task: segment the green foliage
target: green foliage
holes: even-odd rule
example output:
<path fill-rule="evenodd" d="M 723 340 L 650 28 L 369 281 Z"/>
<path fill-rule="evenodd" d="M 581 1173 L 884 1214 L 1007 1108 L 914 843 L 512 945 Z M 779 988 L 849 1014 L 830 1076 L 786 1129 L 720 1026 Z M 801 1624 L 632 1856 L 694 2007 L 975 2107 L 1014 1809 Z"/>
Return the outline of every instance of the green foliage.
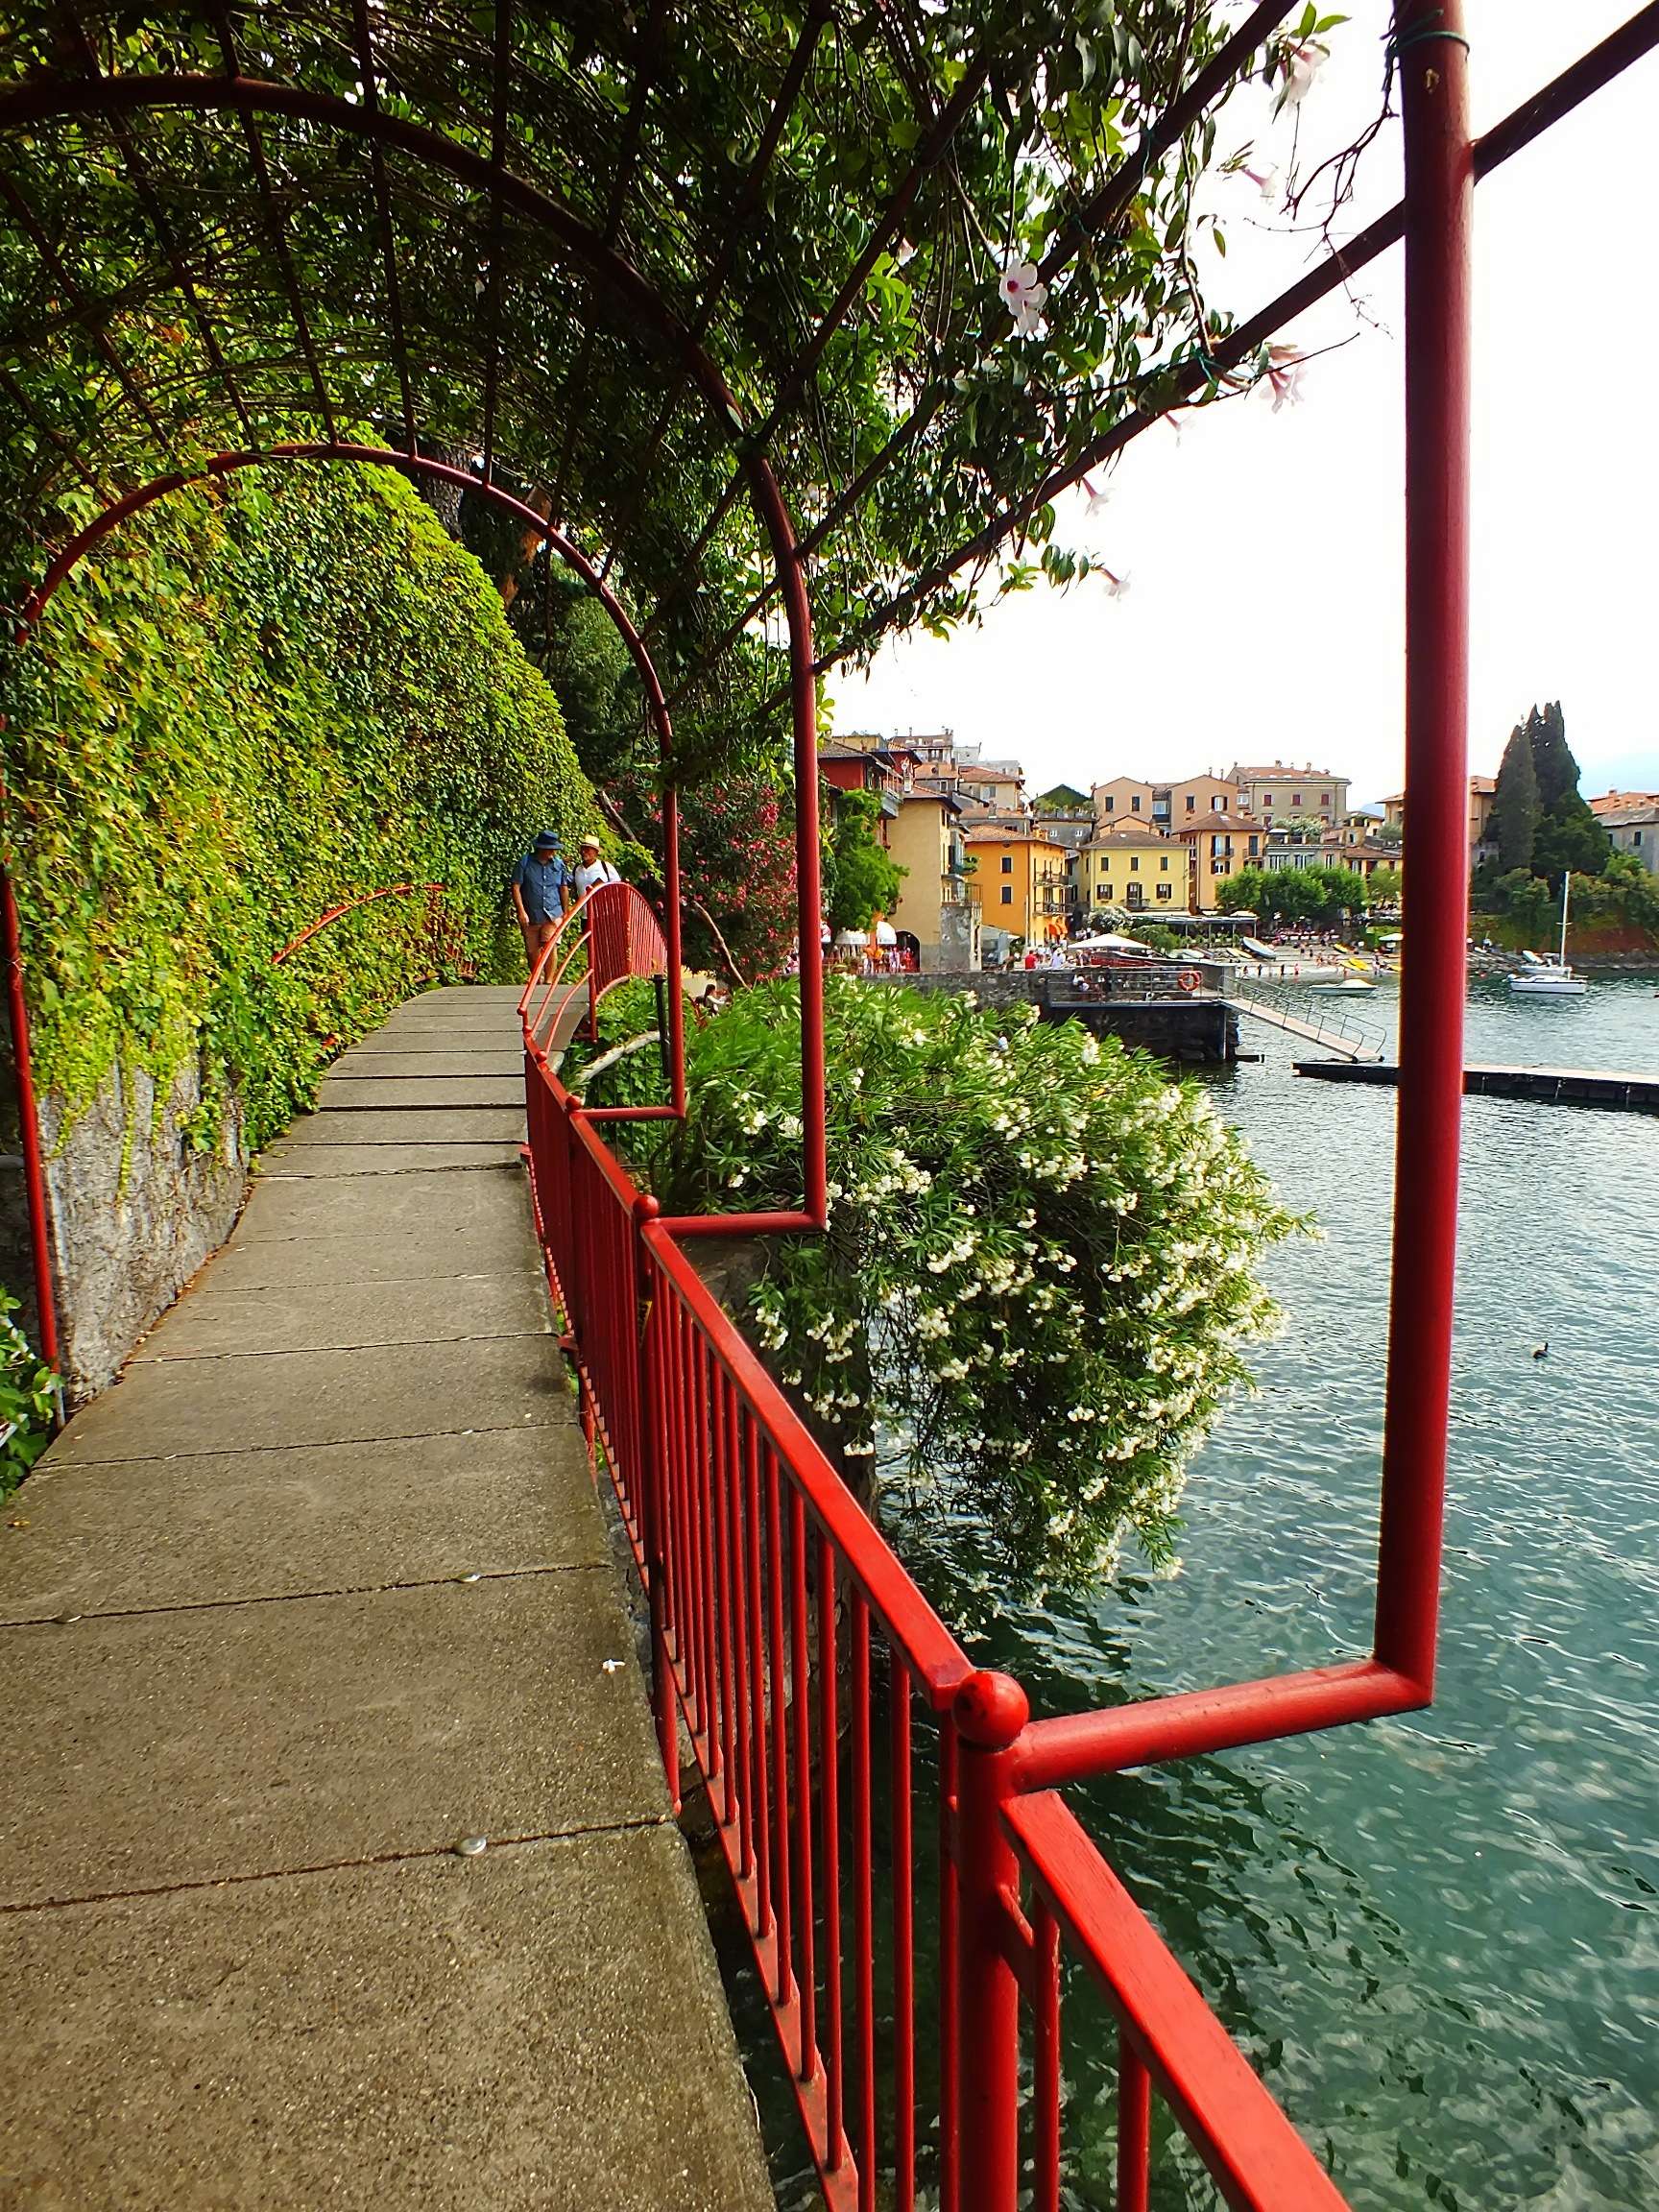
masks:
<path fill-rule="evenodd" d="M 504 923 L 506 877 L 533 830 L 547 823 L 572 840 L 587 821 L 589 795 L 565 740 L 556 701 L 509 636 L 496 591 L 403 483 L 377 470 L 286 468 L 173 495 L 124 525 L 53 600 L 36 638 L 7 668 L 11 841 L 26 946 L 38 1079 L 73 1109 L 87 1102 L 115 1065 L 169 1079 L 193 1057 L 204 1070 L 203 1142 L 213 1140 L 225 1091 L 239 1094 L 250 1144 L 260 1143 L 308 1100 L 323 1062 L 434 973 L 519 974 L 522 944 Z M 272 955 L 331 907 L 370 889 L 443 882 L 442 949 L 435 951 L 424 893 L 359 907 L 275 968 Z"/>
<path fill-rule="evenodd" d="M 827 993 L 831 1218 L 828 1237 L 779 1243 L 753 1303 L 756 1329 L 851 1455 L 875 1453 L 874 1412 L 911 1455 L 916 1480 L 951 1464 L 1004 1550 L 1010 1582 L 1102 1576 L 1131 1534 L 1157 1562 L 1170 1556 L 1185 1464 L 1233 1389 L 1248 1382 L 1241 1346 L 1272 1326 L 1276 1311 L 1253 1271 L 1261 1249 L 1297 1227 L 1196 1084 L 1171 1084 L 1153 1061 L 1078 1025 L 979 1010 L 972 1000 L 830 979 Z M 691 1116 L 683 1130 L 635 1124 L 633 1141 L 670 1210 L 798 1206 L 800 1128 L 796 988 L 777 985 L 741 994 L 691 1040 Z M 867 1353 L 877 1383 L 874 1407 L 857 1382 Z"/>
<path fill-rule="evenodd" d="M 1531 869 L 1538 816 L 1538 788 L 1532 748 L 1525 729 L 1517 725 L 1508 738 L 1497 777 L 1493 812 L 1500 869 L 1505 872 Z"/>
<path fill-rule="evenodd" d="M 820 782 L 821 819 L 826 825 L 823 879 L 825 912 L 833 931 L 868 929 L 878 913 L 889 914 L 897 902 L 906 870 L 892 860 L 876 832 L 880 816 L 879 795 L 870 791 L 837 791 Z"/>
<path fill-rule="evenodd" d="M 49 1441 L 54 1404 L 55 1377 L 36 1355 L 13 1319 L 20 1301 L 0 1286 L 0 1499 L 8 1496 L 28 1472 Z"/>
<path fill-rule="evenodd" d="M 1402 868 L 1397 865 L 1383 865 L 1376 868 L 1364 878 L 1366 903 L 1369 909 L 1401 907 L 1404 896 L 1404 877 Z"/>
<path fill-rule="evenodd" d="M 1219 886 L 1218 903 L 1222 912 L 1251 912 L 1265 920 L 1330 927 L 1338 926 L 1346 917 L 1363 914 L 1369 902 L 1388 903 L 1357 869 L 1323 864 L 1304 869 L 1266 870 L 1247 867 Z"/>
<path fill-rule="evenodd" d="M 689 561 L 733 471 L 735 437 L 783 415 L 767 443 L 792 513 L 810 527 L 914 409 L 925 424 L 833 534 L 810 574 L 819 648 L 833 651 L 887 613 L 946 624 L 972 610 L 978 579 L 907 588 L 984 526 L 1017 516 L 1059 577 L 1090 565 L 1047 541 L 1054 514 L 1033 500 L 1043 477 L 1170 394 L 1176 369 L 1220 342 L 1230 325 L 1197 296 L 1190 240 L 1215 124 L 1206 115 L 1150 162 L 1098 240 L 1071 254 L 1071 228 L 1235 26 L 1221 6 L 1173 0 L 1060 9 L 1024 0 L 951 0 L 887 20 L 856 11 L 819 37 L 797 5 L 642 9 L 551 6 L 517 11 L 502 91 L 506 168 L 608 235 L 683 327 L 695 325 L 732 395 L 730 421 L 688 395 L 664 404 L 679 372 L 629 291 L 589 285 L 551 231 L 521 211 L 482 241 L 475 195 L 446 172 L 401 156 L 388 164 L 407 348 L 391 343 L 369 147 L 361 134 L 266 110 L 257 116 L 320 365 L 340 412 L 391 428 L 402 422 L 401 349 L 423 444 L 464 455 L 479 445 L 487 389 L 510 484 L 548 492 L 584 542 L 608 546 L 637 605 L 670 601 L 654 640 L 671 685 L 738 614 L 762 577 L 753 518 L 739 501 Z M 318 434 L 312 373 L 273 272 L 270 228 L 237 112 L 142 110 L 132 117 L 145 185 L 83 132 L 52 122 L 15 136 L 13 180 L 48 236 L 70 242 L 81 306 L 14 226 L 0 228 L 0 274 L 18 374 L 0 406 L 15 505 L 0 552 L 9 578 L 38 565 L 15 541 L 59 534 L 76 494 L 76 450 L 113 482 L 137 482 L 215 450 Z M 382 108 L 475 155 L 496 93 L 489 23 L 467 10 L 435 40 L 420 9 L 384 9 Z M 348 12 L 261 8 L 237 26 L 249 76 L 363 106 Z M 210 12 L 139 5 L 98 28 L 100 67 L 118 79 L 225 66 Z M 56 7 L 29 0 L 11 12 L 0 77 L 43 84 L 83 74 Z M 1018 330 L 998 294 L 1001 260 L 1062 253 L 1041 329 Z M 852 267 L 926 149 L 900 242 L 870 270 L 852 312 L 829 318 Z M 745 189 L 788 58 L 802 44 L 801 87 L 762 185 Z M 147 218 L 148 196 L 165 208 L 192 275 L 189 301 Z M 814 375 L 790 382 L 804 333 L 830 328 Z M 493 576 L 514 557 L 512 525 L 494 523 L 484 545 Z M 241 421 L 201 325 L 240 371 Z M 928 147 L 929 121 L 960 95 L 960 125 Z M 135 378 L 139 406 L 108 369 L 111 352 Z M 727 272 L 737 207 L 744 223 L 735 270 Z"/>

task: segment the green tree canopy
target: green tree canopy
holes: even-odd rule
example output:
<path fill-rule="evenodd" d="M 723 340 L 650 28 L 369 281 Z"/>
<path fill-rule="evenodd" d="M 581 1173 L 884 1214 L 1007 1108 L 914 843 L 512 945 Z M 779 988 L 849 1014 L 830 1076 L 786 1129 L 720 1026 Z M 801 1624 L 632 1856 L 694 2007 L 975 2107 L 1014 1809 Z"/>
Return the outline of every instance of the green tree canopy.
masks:
<path fill-rule="evenodd" d="M 1493 813 L 1497 835 L 1499 866 L 1505 871 L 1531 869 L 1539 807 L 1537 779 L 1533 749 L 1527 730 L 1518 725 L 1510 733 L 1497 776 Z"/>

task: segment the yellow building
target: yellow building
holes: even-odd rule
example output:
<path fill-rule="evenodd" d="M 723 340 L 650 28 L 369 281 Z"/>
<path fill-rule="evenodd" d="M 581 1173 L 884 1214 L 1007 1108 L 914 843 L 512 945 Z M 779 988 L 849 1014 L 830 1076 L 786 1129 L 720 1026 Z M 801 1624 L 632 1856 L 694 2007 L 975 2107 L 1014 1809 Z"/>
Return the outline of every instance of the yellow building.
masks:
<path fill-rule="evenodd" d="M 968 878 L 969 895 L 978 907 L 980 925 L 1000 928 L 1026 939 L 1057 938 L 1065 934 L 1068 895 L 1068 854 L 1063 846 L 1040 828 L 1020 822 L 970 825 L 963 837 L 969 860 L 974 864 Z"/>
<path fill-rule="evenodd" d="M 1176 833 L 1202 816 L 1237 809 L 1238 789 L 1224 779 L 1206 774 L 1176 782 L 1146 782 L 1123 776 L 1093 786 L 1093 800 L 1096 829 L 1102 830 L 1128 816 Z"/>
<path fill-rule="evenodd" d="M 1118 906 L 1133 913 L 1187 912 L 1190 903 L 1190 855 L 1187 845 L 1143 823 L 1131 819 L 1114 825 L 1081 848 L 1077 857 L 1080 902 L 1085 915 L 1097 907 Z"/>
<path fill-rule="evenodd" d="M 905 791 L 888 826 L 887 848 L 892 859 L 906 871 L 899 897 L 886 919 L 898 933 L 915 938 L 920 967 L 926 973 L 978 968 L 978 918 L 967 891 L 967 857 L 958 823 L 960 803 L 949 793 L 916 787 Z"/>
<path fill-rule="evenodd" d="M 1190 855 L 1189 893 L 1192 911 L 1203 915 L 1218 910 L 1220 889 L 1227 880 L 1248 867 L 1260 867 L 1268 835 L 1261 822 L 1248 816 L 1217 812 L 1186 828 L 1177 825 L 1177 835 Z"/>

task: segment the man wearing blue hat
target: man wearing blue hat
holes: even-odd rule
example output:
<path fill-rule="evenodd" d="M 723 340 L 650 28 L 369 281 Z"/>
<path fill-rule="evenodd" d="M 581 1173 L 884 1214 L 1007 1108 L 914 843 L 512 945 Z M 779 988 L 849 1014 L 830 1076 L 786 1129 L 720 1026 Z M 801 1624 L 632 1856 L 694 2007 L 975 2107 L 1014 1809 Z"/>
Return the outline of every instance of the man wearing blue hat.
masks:
<path fill-rule="evenodd" d="M 524 937 L 527 960 L 532 974 L 543 948 L 547 945 L 570 901 L 570 878 L 556 833 L 544 830 L 538 834 L 530 851 L 517 863 L 512 879 L 512 896 Z"/>

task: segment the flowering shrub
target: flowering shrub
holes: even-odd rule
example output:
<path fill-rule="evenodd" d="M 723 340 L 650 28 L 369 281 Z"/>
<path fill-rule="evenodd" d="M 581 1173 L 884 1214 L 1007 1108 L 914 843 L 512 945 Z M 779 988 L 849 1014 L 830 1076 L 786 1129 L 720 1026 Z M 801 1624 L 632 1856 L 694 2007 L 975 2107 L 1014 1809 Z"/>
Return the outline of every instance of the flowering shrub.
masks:
<path fill-rule="evenodd" d="M 0 1287 L 0 1498 L 6 1497 L 23 1478 L 48 1443 L 54 1404 L 54 1378 L 30 1346 L 14 1319 L 20 1301 Z"/>
<path fill-rule="evenodd" d="M 1109 1573 L 1129 1534 L 1156 1564 L 1170 1559 L 1186 1464 L 1232 1389 L 1249 1381 L 1240 1347 L 1274 1325 L 1277 1310 L 1253 1271 L 1262 1248 L 1298 1226 L 1196 1085 L 1170 1082 L 1151 1059 L 1070 1022 L 1038 1024 L 1035 1009 L 982 1011 L 971 1000 L 832 979 L 827 989 L 831 1214 L 829 1237 L 780 1242 L 754 1295 L 753 1326 L 784 1373 L 856 1457 L 902 1438 L 913 1479 L 947 1462 L 961 1470 L 1016 1578 L 1091 1580 Z M 685 1128 L 646 1138 L 658 1194 L 674 1210 L 798 1206 L 800 1114 L 796 990 L 780 984 L 745 993 L 688 1040 L 691 1111 Z"/>

